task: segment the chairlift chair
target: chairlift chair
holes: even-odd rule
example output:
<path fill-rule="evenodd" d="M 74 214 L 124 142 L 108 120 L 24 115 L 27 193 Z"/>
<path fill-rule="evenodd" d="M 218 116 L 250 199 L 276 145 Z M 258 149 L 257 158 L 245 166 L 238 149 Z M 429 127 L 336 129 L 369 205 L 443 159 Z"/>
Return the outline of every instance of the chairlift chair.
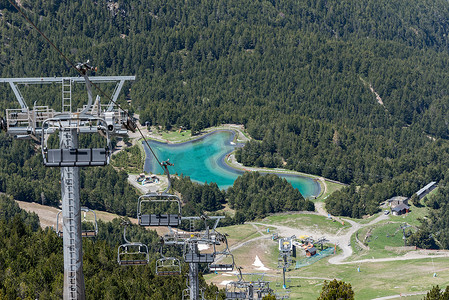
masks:
<path fill-rule="evenodd" d="M 95 211 L 90 209 L 86 207 L 81 207 L 81 211 L 85 213 L 86 214 L 90 212 L 93 213 L 94 218 L 93 222 L 94 226 L 94 229 L 86 229 L 81 232 L 82 237 L 96 237 L 98 233 L 98 226 L 97 219 Z M 84 217 L 81 221 L 85 221 Z"/>
<path fill-rule="evenodd" d="M 247 289 L 245 285 L 238 281 L 236 282 L 231 282 L 226 284 L 225 294 L 227 300 L 230 299 L 247 299 L 248 293 L 247 294 Z"/>
<path fill-rule="evenodd" d="M 198 239 L 195 239 L 190 241 L 186 241 L 184 244 L 184 251 L 183 249 L 184 261 L 187 263 L 207 263 L 209 264 L 214 262 L 215 260 L 215 254 L 214 252 L 210 253 L 201 253 L 197 250 L 193 250 L 190 246 L 193 242 L 193 244 L 198 243 Z"/>
<path fill-rule="evenodd" d="M 182 292 L 182 300 L 190 300 L 190 290 L 188 287 L 186 290 L 185 288 Z"/>
<path fill-rule="evenodd" d="M 165 192 L 161 193 L 151 193 L 144 195 L 140 196 L 138 201 L 137 214 L 138 224 L 142 226 L 167 226 L 176 227 L 181 224 L 181 203 L 180 198 L 174 195 Z M 153 213 L 145 213 L 148 204 L 154 204 L 152 205 L 160 204 L 165 203 L 175 203 L 177 206 L 177 213 L 165 213 L 163 214 L 155 212 Z"/>
<path fill-rule="evenodd" d="M 233 264 L 210 264 L 209 267 L 210 271 L 215 272 L 229 272 L 233 271 L 234 267 Z"/>
<path fill-rule="evenodd" d="M 156 275 L 163 275 L 161 276 L 168 275 L 181 275 L 181 264 L 179 260 L 179 259 L 172 257 L 164 257 L 162 258 L 157 260 L 156 263 Z"/>
<path fill-rule="evenodd" d="M 118 256 L 117 260 L 120 266 L 144 265 L 147 265 L 149 262 L 149 255 L 148 248 L 146 245 L 139 242 L 135 242 L 131 243 L 127 243 L 119 246 L 118 251 Z M 137 259 L 133 259 L 125 258 L 131 256 L 138 257 Z"/>
<path fill-rule="evenodd" d="M 127 224 L 125 224 L 124 232 L 123 236 L 126 243 L 119 246 L 118 251 L 117 261 L 120 266 L 143 265 L 147 265 L 149 262 L 149 253 L 147 245 L 139 242 L 131 242 L 126 239 L 126 228 Z"/>
<path fill-rule="evenodd" d="M 86 229 L 81 231 L 81 236 L 84 237 L 96 237 L 98 233 L 98 225 L 95 211 L 92 210 L 86 207 L 81 207 L 81 211 L 86 213 L 91 212 L 93 213 L 94 217 L 93 223 L 94 227 L 94 229 Z M 60 225 L 59 219 L 62 212 L 63 211 L 59 211 L 57 215 L 56 232 L 59 237 L 63 237 L 63 232 L 62 227 L 60 230 L 59 227 L 59 223 Z"/>
<path fill-rule="evenodd" d="M 73 167 L 96 166 L 104 166 L 109 164 L 111 154 L 110 147 L 110 139 L 106 121 L 103 119 L 89 115 L 80 114 L 61 114 L 45 120 L 42 125 L 41 146 L 44 165 L 50 167 Z M 50 135 L 58 131 L 63 132 L 71 129 L 75 129 L 81 133 L 98 133 L 102 135 L 106 138 L 106 145 L 104 148 L 70 149 L 48 149 L 48 139 Z"/>
<path fill-rule="evenodd" d="M 225 257 L 230 257 L 232 261 L 232 263 L 228 264 L 210 264 L 209 267 L 210 271 L 215 272 L 230 272 L 234 270 L 235 260 L 234 262 L 234 257 L 230 251 L 229 248 L 226 236 L 220 234 L 221 239 L 225 242 L 225 249 L 221 251 L 217 251 L 216 248 L 216 243 L 214 243 L 214 254 L 215 258 L 218 255 L 222 255 Z"/>
<path fill-rule="evenodd" d="M 222 254 L 228 257 L 231 257 L 232 261 L 232 263 L 228 264 L 210 264 L 209 267 L 210 271 L 215 272 L 230 272 L 234 270 L 234 266 L 235 264 L 233 255 L 230 253 L 226 254 Z"/>
<path fill-rule="evenodd" d="M 214 253 L 204 253 L 189 251 L 184 254 L 184 259 L 186 263 L 213 263 L 215 259 L 215 257 Z"/>
<path fill-rule="evenodd" d="M 182 300 L 193 300 L 190 296 L 190 288 L 187 283 L 187 288 L 182 291 Z M 206 300 L 205 296 L 204 295 L 204 290 L 205 290 L 204 288 L 199 290 L 200 294 L 199 293 L 199 298 L 196 299 L 198 300 Z"/>

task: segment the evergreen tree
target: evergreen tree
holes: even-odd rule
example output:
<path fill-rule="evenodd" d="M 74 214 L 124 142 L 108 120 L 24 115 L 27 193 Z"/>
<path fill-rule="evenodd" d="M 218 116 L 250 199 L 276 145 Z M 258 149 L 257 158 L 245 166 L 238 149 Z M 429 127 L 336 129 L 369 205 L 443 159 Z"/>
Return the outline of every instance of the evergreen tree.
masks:
<path fill-rule="evenodd" d="M 316 299 L 321 300 L 326 300 L 349 299 L 354 299 L 354 293 L 350 284 L 342 281 L 337 281 L 335 278 L 334 280 L 327 282 L 329 281 L 324 281 L 324 282 L 320 296 Z"/>

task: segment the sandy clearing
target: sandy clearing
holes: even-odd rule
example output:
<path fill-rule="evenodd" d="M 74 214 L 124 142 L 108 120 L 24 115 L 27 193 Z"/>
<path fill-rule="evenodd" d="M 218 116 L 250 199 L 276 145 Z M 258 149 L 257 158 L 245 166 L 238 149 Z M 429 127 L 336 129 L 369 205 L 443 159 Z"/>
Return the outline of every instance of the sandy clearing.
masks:
<path fill-rule="evenodd" d="M 58 208 L 52 207 L 47 206 L 32 202 L 33 203 L 29 202 L 17 201 L 16 199 L 16 201 L 21 209 L 23 209 L 28 212 L 32 212 L 36 213 L 39 217 L 40 221 L 40 224 L 42 228 L 51 227 L 56 228 L 57 213 L 60 211 Z"/>
<path fill-rule="evenodd" d="M 49 227 L 56 228 L 57 215 L 60 209 L 53 207 L 43 205 L 33 202 L 27 202 L 19 201 L 15 200 L 18 204 L 20 208 L 28 212 L 32 212 L 36 213 L 39 217 L 41 226 L 43 228 Z M 97 218 L 98 219 L 106 222 L 110 222 L 115 218 L 121 217 L 120 216 L 110 213 L 102 211 L 95 211 Z M 129 218 L 133 224 L 137 224 L 137 218 Z"/>

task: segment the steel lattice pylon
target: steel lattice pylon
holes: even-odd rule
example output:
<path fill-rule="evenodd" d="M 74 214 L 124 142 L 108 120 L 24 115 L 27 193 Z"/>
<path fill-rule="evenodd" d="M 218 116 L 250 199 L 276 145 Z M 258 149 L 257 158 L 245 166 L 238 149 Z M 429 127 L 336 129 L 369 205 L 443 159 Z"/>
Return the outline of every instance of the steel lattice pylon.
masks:
<path fill-rule="evenodd" d="M 81 217 L 79 167 L 86 166 L 104 165 L 109 163 L 109 138 L 107 139 L 108 145 L 103 149 L 78 149 L 78 135 L 82 133 L 99 133 L 107 135 L 127 135 L 124 113 L 114 109 L 114 104 L 123 85 L 126 80 L 135 80 L 135 76 L 119 76 L 87 78 L 86 71 L 91 67 L 86 64 L 78 64 L 84 77 L 54 77 L 32 78 L 0 78 L 0 82 L 9 83 L 20 106 L 20 109 L 6 109 L 6 121 L 1 119 L 0 128 L 16 138 L 23 139 L 32 139 L 41 143 L 45 166 L 61 167 L 61 183 L 63 232 L 64 271 L 64 286 L 63 295 L 64 299 L 85 299 L 85 290 L 82 259 Z M 24 84 L 49 84 L 59 82 L 62 86 L 62 112 L 58 112 L 46 106 L 36 106 L 30 109 L 27 105 L 17 85 Z M 105 82 L 118 82 L 110 103 L 102 106 L 98 96 L 94 105 L 92 105 L 92 92 L 90 88 L 90 82 L 100 83 Z M 71 104 L 72 90 L 71 85 L 77 82 L 85 82 L 87 87 L 89 100 L 88 105 L 73 114 Z M 59 134 L 59 149 L 46 149 L 46 138 L 52 134 Z"/>

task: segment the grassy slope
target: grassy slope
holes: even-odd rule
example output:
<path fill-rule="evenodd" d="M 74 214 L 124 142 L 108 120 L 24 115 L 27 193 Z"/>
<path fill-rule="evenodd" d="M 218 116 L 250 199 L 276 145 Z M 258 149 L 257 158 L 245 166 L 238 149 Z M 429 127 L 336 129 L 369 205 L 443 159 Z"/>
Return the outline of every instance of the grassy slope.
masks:
<path fill-rule="evenodd" d="M 280 215 L 275 215 L 265 218 L 262 222 L 267 224 L 280 225 L 295 228 L 314 227 L 318 227 L 323 230 L 332 234 L 336 233 L 342 229 L 348 228 L 351 226 L 348 224 L 343 225 L 338 222 L 334 222 L 323 216 L 316 215 L 312 214 L 278 214 Z"/>
<path fill-rule="evenodd" d="M 339 265 L 330 264 L 327 259 L 321 260 L 312 265 L 288 272 L 290 299 L 316 299 L 321 291 L 323 281 L 335 278 L 351 283 L 356 295 L 356 299 L 372 299 L 378 297 L 403 294 L 419 294 L 407 296 L 407 299 L 422 299 L 422 294 L 438 283 L 441 288 L 449 284 L 449 258 L 433 258 L 429 255 L 429 258 L 419 259 L 354 263 Z M 267 226 L 258 225 L 259 233 L 253 225 L 243 225 L 221 228 L 219 232 L 227 232 L 230 236 L 231 245 L 240 239 L 247 241 L 253 238 L 261 236 L 261 232 L 267 235 L 267 239 L 257 239 L 233 251 L 237 265 L 248 265 L 242 272 L 263 272 L 251 269 L 251 265 L 257 254 L 265 266 L 272 269 L 265 274 L 265 279 L 272 282 L 270 286 L 282 293 L 282 273 L 277 268 L 277 243 L 270 240 L 266 230 Z M 412 206 L 412 212 L 406 216 L 390 216 L 389 220 L 364 228 L 359 231 L 360 240 L 371 229 L 371 240 L 368 244 L 371 249 L 359 251 L 353 235 L 352 242 L 354 253 L 350 261 L 370 258 L 386 258 L 403 256 L 406 252 L 385 250 L 385 246 L 398 247 L 403 246 L 402 231 L 399 226 L 405 222 L 414 225 L 418 224 L 416 219 L 425 215 L 426 208 L 419 208 Z M 287 214 L 271 216 L 259 221 L 268 224 L 296 227 L 306 226 L 311 227 L 318 226 L 323 230 L 334 233 L 340 229 L 346 227 L 337 222 L 329 222 L 325 217 L 306 214 Z M 236 280 L 235 276 L 231 277 L 220 274 L 207 274 L 206 279 L 218 284 L 224 281 Z M 435 271 L 438 276 L 433 278 Z M 359 266 L 361 272 L 356 271 Z M 249 280 L 248 276 L 244 277 Z"/>

